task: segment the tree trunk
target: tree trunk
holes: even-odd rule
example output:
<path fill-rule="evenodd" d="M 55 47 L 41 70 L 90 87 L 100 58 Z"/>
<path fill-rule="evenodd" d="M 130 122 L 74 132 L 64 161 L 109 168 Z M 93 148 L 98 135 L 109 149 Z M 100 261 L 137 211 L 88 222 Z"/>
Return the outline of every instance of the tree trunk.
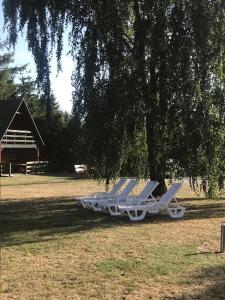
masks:
<path fill-rule="evenodd" d="M 160 196 L 166 192 L 167 188 L 165 182 L 164 170 L 163 166 L 164 162 L 161 162 L 157 160 L 158 156 L 157 151 L 160 151 L 155 145 L 154 126 L 152 121 L 148 116 L 146 121 L 147 125 L 146 127 L 147 135 L 148 158 L 148 165 L 150 174 L 150 178 L 151 180 L 159 182 L 159 184 L 153 193 L 154 196 Z"/>
<path fill-rule="evenodd" d="M 154 137 L 154 130 L 159 112 L 156 109 L 156 100 L 158 92 L 158 79 L 155 65 L 157 60 L 158 50 L 157 48 L 153 53 L 151 66 L 150 87 L 147 78 L 146 69 L 146 56 L 145 52 L 146 34 L 146 27 L 147 25 L 141 14 L 140 9 L 140 4 L 138 0 L 135 0 L 133 8 L 134 8 L 135 20 L 134 29 L 135 27 L 134 38 L 136 65 L 136 72 L 137 82 L 139 82 L 139 86 L 142 93 L 143 100 L 145 104 L 146 114 L 146 127 L 147 137 L 148 159 L 149 171 L 151 180 L 158 181 L 159 184 L 154 193 L 154 197 L 163 194 L 166 190 L 163 168 L 162 167 L 165 162 L 158 161 L 159 154 L 156 152 L 161 150 L 157 149 L 156 142 L 158 143 L 157 139 L 161 137 Z"/>
<path fill-rule="evenodd" d="M 105 181 L 105 188 L 106 192 L 109 192 L 110 182 L 110 177 L 107 176 L 106 180 Z"/>

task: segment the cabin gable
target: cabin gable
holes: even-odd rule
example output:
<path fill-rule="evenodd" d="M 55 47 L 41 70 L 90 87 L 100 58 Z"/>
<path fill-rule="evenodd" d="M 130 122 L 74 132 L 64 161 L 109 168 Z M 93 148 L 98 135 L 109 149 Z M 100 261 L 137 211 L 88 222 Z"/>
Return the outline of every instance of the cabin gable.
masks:
<path fill-rule="evenodd" d="M 1 153 L 0 158 L 0 162 L 23 162 L 31 160 L 39 160 L 39 149 L 44 145 L 43 141 L 34 121 L 26 104 L 23 100 L 2 100 L 0 103 L 0 151 Z M 4 111 L 6 112 L 4 115 Z"/>

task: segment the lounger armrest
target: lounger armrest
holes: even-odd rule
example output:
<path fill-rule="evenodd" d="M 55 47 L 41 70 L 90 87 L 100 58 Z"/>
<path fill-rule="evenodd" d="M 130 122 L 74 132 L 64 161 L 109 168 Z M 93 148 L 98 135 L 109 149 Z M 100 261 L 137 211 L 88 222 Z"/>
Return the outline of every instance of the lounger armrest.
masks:
<path fill-rule="evenodd" d="M 116 195 L 112 195 L 112 196 L 106 198 L 105 201 L 104 200 L 102 201 L 109 203 L 107 202 L 113 202 L 118 201 L 118 197 Z"/>
<path fill-rule="evenodd" d="M 138 205 L 153 205 L 157 203 L 158 202 L 156 198 L 149 198 L 145 199 L 141 199 L 138 201 Z"/>
<path fill-rule="evenodd" d="M 119 204 L 119 203 L 124 202 L 126 202 L 128 198 L 126 197 L 120 197 L 115 195 L 111 197 L 109 198 L 111 199 L 107 199 L 107 201 L 108 203 L 112 202 L 116 203 L 115 202 Z"/>
<path fill-rule="evenodd" d="M 140 199 L 136 196 L 129 196 L 124 198 L 127 203 L 133 203 L 135 199 L 136 200 Z"/>

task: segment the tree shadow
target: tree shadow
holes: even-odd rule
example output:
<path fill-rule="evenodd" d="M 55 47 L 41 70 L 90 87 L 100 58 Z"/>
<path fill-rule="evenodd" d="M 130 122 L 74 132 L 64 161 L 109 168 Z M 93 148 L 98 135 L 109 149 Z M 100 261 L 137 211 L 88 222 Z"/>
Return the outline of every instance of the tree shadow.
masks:
<path fill-rule="evenodd" d="M 223 203 L 216 203 L 216 199 L 215 202 L 215 203 L 204 204 L 198 205 L 191 205 L 187 206 L 187 210 L 185 218 L 188 219 L 199 219 L 225 217 L 225 202 Z"/>
<path fill-rule="evenodd" d="M 205 300 L 209 299 L 213 300 L 220 299 L 225 299 L 225 263 L 223 260 L 223 262 L 220 266 L 205 268 L 201 269 L 200 271 L 189 277 L 190 283 L 190 287 L 193 283 L 193 281 L 198 288 L 194 290 L 190 288 L 189 292 L 187 293 L 183 293 L 180 295 L 176 297 L 170 298 L 167 297 L 166 299 L 182 300 L 191 299 L 199 299 Z M 187 285 L 188 283 L 188 279 L 185 284 Z"/>
<path fill-rule="evenodd" d="M 60 235 L 74 233 L 82 231 L 92 230 L 96 228 L 103 228 L 122 225 L 130 222 L 125 218 L 120 218 L 116 220 L 103 213 L 95 213 L 91 210 L 84 209 L 80 206 L 77 205 L 75 200 L 67 197 L 56 197 L 52 198 L 42 198 L 23 201 L 14 201 L 5 199 L 4 201 L 0 202 L 0 241 L 3 246 L 9 246 L 27 243 L 46 241 L 46 238 L 52 239 L 56 238 Z M 34 239 L 30 238 L 26 233 L 37 230 L 39 235 Z"/>
<path fill-rule="evenodd" d="M 137 226 L 146 223 L 156 223 L 179 222 L 181 220 L 172 220 L 167 216 L 157 215 L 146 217 L 142 222 L 134 223 L 130 222 L 129 218 L 125 216 L 117 217 L 111 217 L 107 214 L 94 212 L 77 205 L 76 201 L 70 197 L 54 197 L 50 198 L 40 198 L 23 201 L 19 200 L 4 199 L 0 204 L 0 243 L 5 247 L 15 245 L 42 242 L 48 240 L 53 240 L 58 238 L 62 235 L 70 235 L 68 234 L 119 226 Z M 185 215 L 184 220 L 211 218 L 225 216 L 225 203 L 206 205 L 200 207 L 190 206 Z"/>
<path fill-rule="evenodd" d="M 200 196 L 202 197 L 195 196 L 197 197 L 193 197 L 189 198 L 190 197 L 181 198 L 177 197 L 177 199 L 182 199 L 182 201 L 189 202 L 196 202 L 196 200 L 198 201 L 205 200 L 209 200 L 209 198 L 205 197 Z M 225 197 L 221 196 L 223 197 L 215 198 L 213 201 L 217 202 L 215 201 L 225 200 Z"/>

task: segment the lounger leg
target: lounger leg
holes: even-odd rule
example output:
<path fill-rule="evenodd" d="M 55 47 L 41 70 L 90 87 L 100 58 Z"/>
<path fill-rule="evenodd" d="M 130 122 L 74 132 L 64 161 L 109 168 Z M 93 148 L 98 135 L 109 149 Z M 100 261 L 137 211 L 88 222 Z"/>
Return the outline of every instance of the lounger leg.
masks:
<path fill-rule="evenodd" d="M 157 208 L 153 206 L 148 208 L 148 213 L 151 214 L 158 214 L 159 212 L 159 208 Z"/>
<path fill-rule="evenodd" d="M 129 209 L 126 210 L 129 217 L 131 221 L 139 221 L 144 219 L 147 211 L 147 207 L 139 208 L 141 207 L 138 207 L 134 208 L 136 207 Z"/>
<path fill-rule="evenodd" d="M 84 200 L 81 200 L 81 205 L 82 203 L 83 208 L 87 208 L 87 206 Z"/>
<path fill-rule="evenodd" d="M 120 216 L 122 214 L 120 210 L 118 209 L 118 205 L 116 204 L 114 205 L 110 204 L 112 205 L 108 205 L 108 209 L 111 216 Z"/>
<path fill-rule="evenodd" d="M 102 211 L 98 203 L 99 202 L 94 202 L 92 205 L 92 207 L 95 212 L 99 212 Z"/>
<path fill-rule="evenodd" d="M 91 202 L 82 200 L 82 202 L 81 202 L 84 208 L 91 209 L 92 209 L 92 203 Z"/>
<path fill-rule="evenodd" d="M 176 206 L 178 207 L 168 208 L 168 212 L 171 218 L 174 219 L 179 219 L 183 217 L 185 212 L 185 208 L 181 206 Z"/>
<path fill-rule="evenodd" d="M 101 211 L 107 213 L 108 211 L 108 207 L 106 205 L 102 206 L 101 204 Z"/>

